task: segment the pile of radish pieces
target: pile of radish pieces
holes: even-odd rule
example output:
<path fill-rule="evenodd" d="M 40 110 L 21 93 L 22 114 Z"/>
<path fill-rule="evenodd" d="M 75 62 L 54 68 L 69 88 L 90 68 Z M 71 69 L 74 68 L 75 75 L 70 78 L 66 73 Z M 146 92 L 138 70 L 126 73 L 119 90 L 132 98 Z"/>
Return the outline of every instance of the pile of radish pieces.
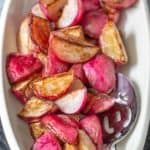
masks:
<path fill-rule="evenodd" d="M 123 125 L 129 118 L 127 106 L 123 104 L 123 99 L 118 99 L 119 84 L 125 85 L 129 80 L 121 73 L 117 73 L 116 67 L 127 64 L 128 58 L 126 50 L 117 27 L 122 11 L 123 10 L 134 5 L 137 0 L 39 0 L 31 9 L 28 14 L 23 20 L 19 28 L 17 39 L 18 52 L 12 53 L 8 55 L 6 65 L 7 74 L 11 87 L 12 92 L 23 105 L 23 107 L 18 116 L 29 124 L 31 134 L 35 141 L 31 150 L 103 150 L 103 145 L 109 143 L 117 133 L 127 129 L 129 124 Z M 114 120 L 116 112 L 120 112 L 120 118 L 119 122 Z M 133 88 L 128 82 L 129 90 L 134 92 Z M 128 92 L 128 96 L 132 95 Z M 124 89 L 123 94 L 127 89 Z"/>

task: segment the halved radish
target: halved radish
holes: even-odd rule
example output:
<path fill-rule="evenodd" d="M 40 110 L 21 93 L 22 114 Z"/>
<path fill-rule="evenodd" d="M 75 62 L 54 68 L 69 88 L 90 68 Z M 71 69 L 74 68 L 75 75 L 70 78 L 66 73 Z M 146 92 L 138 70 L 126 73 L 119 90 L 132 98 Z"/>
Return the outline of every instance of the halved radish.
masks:
<path fill-rule="evenodd" d="M 81 20 L 83 12 L 82 0 L 68 0 L 68 2 L 65 6 L 63 10 L 62 14 L 57 23 L 58 28 L 62 28 L 75 25 Z"/>
<path fill-rule="evenodd" d="M 44 115 L 49 112 L 50 113 L 52 113 L 56 111 L 56 105 L 53 103 L 47 103 L 44 101 L 36 97 L 32 97 L 32 98 L 28 100 L 23 108 L 19 114 L 19 116 L 26 120 L 31 120 L 29 119 L 35 118 L 35 119 L 40 117 Z"/>
<path fill-rule="evenodd" d="M 88 11 L 96 10 L 100 8 L 100 4 L 99 0 L 82 0 L 83 4 L 84 13 L 86 13 Z"/>
<path fill-rule="evenodd" d="M 39 3 L 36 3 L 31 9 L 31 13 L 36 16 L 46 19 L 45 15 L 44 15 L 43 11 L 42 11 Z"/>
<path fill-rule="evenodd" d="M 30 124 L 29 125 L 29 129 L 30 127 L 32 137 L 35 139 L 39 138 L 42 134 L 49 131 L 48 128 L 47 128 L 40 123 L 42 122 L 34 122 Z"/>
<path fill-rule="evenodd" d="M 96 146 L 95 146 L 90 138 L 85 132 L 86 131 L 80 130 L 79 131 L 79 148 L 77 149 L 82 150 L 96 150 Z"/>
<path fill-rule="evenodd" d="M 77 128 L 70 125 L 70 123 L 68 123 L 63 119 L 60 117 L 56 115 L 46 115 L 48 116 L 44 116 L 41 121 L 42 121 L 43 124 L 48 128 L 49 128 L 49 130 L 55 134 L 58 138 L 64 142 L 71 144 L 76 144 L 77 140 L 78 133 L 78 129 Z"/>
<path fill-rule="evenodd" d="M 59 59 L 66 62 L 71 63 L 81 63 L 87 61 L 96 55 L 96 54 L 99 50 L 99 47 L 95 46 L 82 45 L 82 43 L 80 44 L 78 44 L 70 42 L 67 41 L 53 35 L 52 35 L 50 39 L 50 43 L 51 47 L 52 50 Z"/>
<path fill-rule="evenodd" d="M 86 34 L 91 37 L 97 39 L 99 38 L 99 36 L 101 33 L 104 26 L 108 21 L 108 17 L 106 13 L 101 9 L 102 10 L 97 10 L 91 11 L 86 13 L 83 18 L 81 23 Z"/>
<path fill-rule="evenodd" d="M 40 5 L 40 6 L 43 12 L 48 19 L 52 21 L 57 21 L 58 19 L 61 15 L 61 13 L 64 7 L 67 2 L 67 0 L 41 0 L 39 1 Z"/>
<path fill-rule="evenodd" d="M 85 75 L 83 68 L 83 64 L 74 64 L 71 69 L 75 70 L 74 71 L 75 76 L 79 78 L 84 84 L 88 84 L 88 81 Z"/>
<path fill-rule="evenodd" d="M 60 146 L 59 142 L 53 134 L 49 132 L 47 132 L 45 133 L 37 139 L 32 148 L 32 150 L 62 150 L 61 146 Z"/>
<path fill-rule="evenodd" d="M 107 5 L 113 8 L 120 9 L 124 9 L 132 6 L 138 1 L 136 0 L 100 0 L 103 4 L 104 2 L 106 6 Z"/>
<path fill-rule="evenodd" d="M 40 61 L 32 55 L 27 55 L 16 53 L 12 53 L 8 55 L 6 65 L 7 75 L 10 82 L 10 83 L 14 83 L 25 80 L 26 79 L 30 76 L 37 72 L 38 72 L 42 69 L 42 65 Z"/>
<path fill-rule="evenodd" d="M 67 94 L 60 98 L 56 101 L 55 102 L 58 106 L 61 111 L 67 114 L 72 114 L 80 112 L 84 107 L 86 103 L 87 99 L 87 92 L 86 88 L 81 88 L 83 89 L 79 89 L 71 92 Z"/>
<path fill-rule="evenodd" d="M 116 84 L 116 82 L 115 67 L 113 61 L 108 57 L 104 55 L 97 55 L 96 57 L 84 64 L 83 68 L 85 72 L 85 74 L 89 82 L 92 86 L 94 88 L 98 91 L 104 93 L 108 93 L 114 89 Z"/>
<path fill-rule="evenodd" d="M 66 143 L 65 144 L 63 150 L 79 150 L 78 147 L 78 145 L 73 145 Z"/>
<path fill-rule="evenodd" d="M 90 137 L 95 144 L 99 144 L 99 145 L 101 144 L 102 146 L 103 142 L 102 135 L 102 131 L 101 124 L 98 117 L 95 115 L 89 115 L 91 116 L 87 116 L 80 120 L 80 125 Z"/>
<path fill-rule="evenodd" d="M 39 47 L 40 51 L 44 53 L 47 53 L 48 49 L 48 42 L 51 29 L 51 25 L 49 21 L 46 20 L 36 16 L 32 16 L 32 20 L 30 26 L 31 38 L 35 44 Z"/>
<path fill-rule="evenodd" d="M 36 96 L 37 95 L 39 97 L 45 98 L 47 100 L 57 100 L 55 99 L 61 96 L 66 93 L 67 89 L 68 90 L 72 83 L 74 79 L 74 76 L 73 71 L 68 71 L 70 72 L 66 72 L 64 73 L 58 74 L 48 77 L 41 79 L 38 80 L 32 83 L 33 90 Z"/>
<path fill-rule="evenodd" d="M 116 26 L 113 22 L 112 23 L 111 21 L 106 24 L 105 25 L 103 29 L 101 35 L 100 33 L 99 40 L 100 44 L 103 54 L 105 54 L 105 55 L 110 57 L 111 58 L 118 64 L 126 64 L 128 62 L 128 58 L 125 47 L 122 40 L 118 30 Z"/>

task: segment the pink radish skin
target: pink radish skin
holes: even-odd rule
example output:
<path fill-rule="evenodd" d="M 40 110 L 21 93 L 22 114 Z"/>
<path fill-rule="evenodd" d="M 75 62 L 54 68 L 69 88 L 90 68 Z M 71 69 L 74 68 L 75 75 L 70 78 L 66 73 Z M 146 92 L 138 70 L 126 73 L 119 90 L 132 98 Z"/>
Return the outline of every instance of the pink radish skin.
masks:
<path fill-rule="evenodd" d="M 50 129 L 50 131 L 54 133 L 61 141 L 66 142 L 70 144 L 76 144 L 77 140 L 78 133 L 78 129 L 70 125 L 70 123 L 69 123 L 62 118 L 56 115 L 48 115 L 44 117 L 43 117 L 41 121 L 42 121 L 43 125 L 44 125 Z"/>
<path fill-rule="evenodd" d="M 86 132 L 88 134 L 95 144 L 103 144 L 102 133 L 101 122 L 100 124 L 99 118 L 95 115 L 90 115 L 92 116 L 87 116 L 84 118 L 80 120 L 80 125 Z"/>
<path fill-rule="evenodd" d="M 108 57 L 104 55 L 97 55 L 97 56 L 83 65 L 83 68 L 85 72 L 85 74 L 90 84 L 94 88 L 98 91 L 104 93 L 108 93 L 114 89 L 116 84 L 116 82 L 115 67 L 113 61 Z"/>
<path fill-rule="evenodd" d="M 26 79 L 30 76 L 37 72 L 38 72 L 42 69 L 42 65 L 40 61 L 32 55 L 30 54 L 27 55 L 23 54 L 15 53 L 11 53 L 13 54 L 9 54 L 9 56 L 7 58 L 7 62 L 6 66 L 8 79 L 9 79 L 10 83 L 14 83 L 25 80 Z"/>
<path fill-rule="evenodd" d="M 111 0 L 100 0 L 103 2 L 107 5 L 113 8 L 118 9 L 124 9 L 132 6 L 138 1 L 136 0 L 123 0 L 120 2 L 114 2 Z"/>
<path fill-rule="evenodd" d="M 45 133 L 40 137 L 37 139 L 32 148 L 32 150 L 62 150 L 62 149 L 58 141 L 54 135 L 48 132 Z"/>
<path fill-rule="evenodd" d="M 85 75 L 83 68 L 83 64 L 74 64 L 71 69 L 75 70 L 74 71 L 75 76 L 79 78 L 85 85 L 86 83 L 87 85 L 88 81 Z"/>
<path fill-rule="evenodd" d="M 108 21 L 108 17 L 106 13 L 102 10 L 94 10 L 96 11 L 91 11 L 85 14 L 83 18 L 81 23 L 86 34 L 92 38 L 98 39 L 100 34 L 101 34 L 102 30 L 104 26 Z"/>
<path fill-rule="evenodd" d="M 68 3 L 64 8 L 62 14 L 57 23 L 58 28 L 62 28 L 72 26 L 77 24 L 81 20 L 83 13 L 83 11 L 82 0 L 69 0 Z"/>
<path fill-rule="evenodd" d="M 58 106 L 61 111 L 67 114 L 74 114 L 80 112 L 84 107 L 87 101 L 87 89 L 85 88 L 81 88 L 83 89 L 79 89 L 71 92 L 62 97 L 55 101 L 55 102 Z"/>
<path fill-rule="evenodd" d="M 100 4 L 99 0 L 82 0 L 84 12 L 85 13 L 92 10 L 96 10 L 100 8 Z"/>

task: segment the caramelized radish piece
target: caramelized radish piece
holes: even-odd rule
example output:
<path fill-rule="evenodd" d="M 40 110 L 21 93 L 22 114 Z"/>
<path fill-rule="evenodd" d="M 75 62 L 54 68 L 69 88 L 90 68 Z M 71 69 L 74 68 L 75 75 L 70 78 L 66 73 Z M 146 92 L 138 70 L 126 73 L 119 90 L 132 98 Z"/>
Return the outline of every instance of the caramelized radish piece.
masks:
<path fill-rule="evenodd" d="M 37 72 L 38 72 L 42 69 L 42 65 L 40 61 L 32 55 L 25 55 L 17 53 L 11 53 L 13 54 L 9 54 L 9 57 L 8 55 L 6 65 L 8 80 L 9 78 L 10 83 L 14 83 L 19 82 L 26 79 L 30 76 Z"/>
<path fill-rule="evenodd" d="M 55 99 L 61 96 L 66 93 L 69 88 L 71 85 L 74 79 L 74 75 L 72 71 L 68 71 L 70 72 L 60 73 L 62 74 L 57 74 L 53 76 L 47 77 L 43 79 L 41 79 L 37 81 L 33 82 L 32 86 L 33 88 L 34 93 L 39 97 L 46 98 L 44 99 L 51 100 L 57 100 Z"/>
<path fill-rule="evenodd" d="M 36 16 L 32 16 L 32 20 L 30 25 L 31 33 L 31 38 L 40 49 L 42 51 L 40 52 L 47 53 L 48 47 L 49 33 L 50 35 L 51 27 L 50 22 L 46 20 Z"/>
<path fill-rule="evenodd" d="M 62 14 L 57 23 L 58 28 L 62 28 L 75 25 L 81 20 L 83 12 L 82 0 L 68 0 L 68 2 L 65 6 L 63 10 Z"/>
<path fill-rule="evenodd" d="M 48 76 L 64 72 L 68 71 L 70 67 L 70 64 L 69 64 L 58 59 L 55 55 L 51 50 L 49 47 L 48 52 L 48 60 L 46 64 L 45 63 L 45 67 L 44 70 L 42 74 L 43 74 L 43 77 L 48 77 Z"/>
<path fill-rule="evenodd" d="M 85 85 L 86 83 L 87 85 L 88 81 L 85 75 L 83 68 L 83 64 L 74 64 L 71 69 L 75 70 L 74 71 L 75 76 L 79 78 Z"/>
<path fill-rule="evenodd" d="M 100 34 L 101 34 L 103 28 L 108 21 L 108 17 L 106 13 L 104 12 L 106 11 L 100 10 L 96 10 L 88 12 L 87 12 L 84 16 L 81 23 L 86 34 L 92 38 L 98 39 Z"/>
<path fill-rule="evenodd" d="M 101 113 L 108 110 L 112 107 L 114 106 L 116 99 L 107 95 L 103 94 L 98 94 L 100 95 L 92 95 L 91 99 L 89 100 L 87 105 L 84 111 L 84 113 Z"/>
<path fill-rule="evenodd" d="M 96 147 L 93 143 L 89 137 L 83 130 L 79 130 L 79 148 L 77 149 L 82 150 L 96 150 Z"/>
<path fill-rule="evenodd" d="M 103 2 L 101 3 L 105 3 L 104 4 L 116 9 L 124 9 L 132 6 L 138 1 L 136 0 L 99 0 Z"/>
<path fill-rule="evenodd" d="M 86 88 L 81 88 L 83 89 L 79 89 L 71 92 L 67 94 L 60 98 L 56 101 L 55 102 L 61 111 L 67 114 L 74 114 L 80 112 L 84 107 L 87 101 L 87 92 Z"/>
<path fill-rule="evenodd" d="M 19 116 L 26 120 L 29 120 L 33 118 L 38 118 L 44 115 L 49 112 L 50 113 L 52 113 L 56 111 L 57 109 L 55 104 L 53 103 L 47 103 L 44 101 L 36 97 L 33 97 L 27 101 L 24 107 L 19 114 Z"/>
<path fill-rule="evenodd" d="M 44 19 L 46 19 L 46 18 L 40 7 L 40 4 L 38 3 L 34 5 L 31 9 L 31 13 L 35 16 L 40 17 Z"/>
<path fill-rule="evenodd" d="M 53 134 L 49 132 L 44 133 L 41 137 L 40 137 L 37 139 L 32 148 L 32 150 L 62 150 L 61 146 L 60 146 L 59 142 Z"/>
<path fill-rule="evenodd" d="M 32 123 L 29 125 L 29 129 L 30 127 L 32 137 L 35 139 L 39 138 L 43 133 L 44 135 L 44 133 L 49 131 L 48 128 L 44 127 L 41 123 L 42 122 L 35 122 L 33 123 Z"/>
<path fill-rule="evenodd" d="M 86 116 L 86 117 L 80 120 L 80 125 L 90 137 L 93 141 L 95 144 L 99 144 L 99 145 L 101 144 L 102 146 L 103 142 L 102 137 L 102 133 L 101 124 L 98 117 L 95 115 L 89 115 L 91 116 Z"/>
<path fill-rule="evenodd" d="M 89 11 L 96 10 L 100 8 L 100 4 L 99 0 L 82 0 L 83 4 L 84 13 L 88 12 Z"/>
<path fill-rule="evenodd" d="M 96 55 L 96 54 L 99 50 L 99 47 L 95 46 L 86 46 L 81 44 L 77 44 L 70 42 L 67 41 L 62 39 L 55 36 L 52 36 L 50 40 L 51 49 L 60 60 L 70 63 L 81 63 L 87 61 L 92 58 L 92 57 Z"/>
<path fill-rule="evenodd" d="M 116 82 L 115 67 L 113 62 L 109 57 L 102 55 L 97 55 L 96 57 L 84 64 L 83 68 L 85 72 L 85 74 L 89 82 L 92 86 L 94 88 L 98 91 L 102 93 L 108 93 L 114 89 L 116 84 Z"/>
<path fill-rule="evenodd" d="M 48 116 L 44 116 L 42 119 L 42 122 L 45 126 L 49 128 L 49 130 L 55 134 L 60 140 L 66 143 L 72 144 L 76 144 L 77 140 L 78 133 L 78 129 L 72 126 L 70 126 L 70 123 L 68 123 L 63 119 L 60 117 L 56 115 L 46 115 Z"/>
<path fill-rule="evenodd" d="M 105 55 L 110 57 L 111 58 L 118 64 L 126 64 L 128 62 L 128 58 L 123 42 L 121 38 L 118 30 L 116 26 L 113 22 L 108 22 L 104 27 L 102 33 L 99 38 L 100 39 L 100 43 L 102 51 Z"/>
<path fill-rule="evenodd" d="M 43 12 L 48 19 L 55 22 L 56 21 L 58 20 L 61 15 L 63 9 L 67 2 L 67 0 L 40 0 L 40 5 Z"/>
<path fill-rule="evenodd" d="M 70 145 L 72 144 L 65 143 L 63 150 L 78 150 L 78 145 Z"/>

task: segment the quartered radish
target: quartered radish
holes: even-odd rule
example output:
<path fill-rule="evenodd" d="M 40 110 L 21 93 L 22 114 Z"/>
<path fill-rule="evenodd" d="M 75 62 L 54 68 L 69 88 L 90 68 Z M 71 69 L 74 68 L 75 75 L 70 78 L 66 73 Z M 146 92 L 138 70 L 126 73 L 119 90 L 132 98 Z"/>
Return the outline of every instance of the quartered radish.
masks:
<path fill-rule="evenodd" d="M 105 25 L 102 31 L 102 32 L 99 37 L 99 40 L 102 51 L 102 53 L 111 58 L 118 64 L 126 64 L 128 62 L 128 58 L 125 47 L 122 40 L 119 32 L 116 26 L 113 22 L 112 23 L 111 21 L 106 24 Z"/>
<path fill-rule="evenodd" d="M 103 144 L 102 133 L 101 124 L 98 117 L 95 115 L 89 115 L 91 116 L 87 116 L 80 120 L 80 126 L 81 126 L 84 131 L 85 129 L 85 131 L 89 136 L 95 144 L 100 144 L 98 145 L 102 144 L 101 145 Z"/>
<path fill-rule="evenodd" d="M 47 132 L 45 133 L 36 140 L 32 148 L 32 150 L 62 150 L 62 149 L 59 142 L 55 136 L 51 133 L 49 132 Z"/>
<path fill-rule="evenodd" d="M 81 20 L 83 12 L 82 0 L 68 0 L 67 3 L 64 8 L 62 14 L 57 23 L 58 28 L 62 28 L 75 25 Z"/>
<path fill-rule="evenodd" d="M 114 89 L 116 84 L 116 82 L 115 67 L 113 61 L 111 59 L 104 55 L 98 55 L 83 65 L 83 68 L 85 72 L 85 74 L 88 80 L 90 85 L 98 91 L 104 93 L 108 93 Z"/>
<path fill-rule="evenodd" d="M 31 13 L 36 16 L 46 19 L 45 15 L 44 15 L 43 11 L 42 11 L 39 3 L 35 4 L 31 9 Z"/>
<path fill-rule="evenodd" d="M 92 38 L 98 39 L 103 29 L 103 28 L 108 21 L 108 17 L 106 13 L 106 12 L 101 9 L 102 10 L 96 10 L 87 12 L 84 16 L 81 23 L 86 34 Z"/>
<path fill-rule="evenodd" d="M 9 78 L 10 83 L 14 83 L 22 81 L 26 79 L 35 73 L 40 71 L 42 69 L 42 65 L 40 61 L 32 55 L 30 54 L 27 55 L 23 54 L 16 53 L 12 53 L 8 55 L 6 65 L 8 80 Z"/>
<path fill-rule="evenodd" d="M 87 99 L 87 92 L 86 88 L 81 88 L 83 89 L 79 89 L 71 92 L 56 100 L 55 102 L 58 106 L 61 111 L 67 114 L 72 114 L 80 112 L 84 107 L 86 103 Z"/>
<path fill-rule="evenodd" d="M 77 128 L 70 125 L 70 123 L 69 123 L 60 117 L 56 115 L 46 115 L 48 116 L 44 116 L 42 119 L 42 123 L 52 132 L 62 141 L 70 144 L 76 144 L 77 140 L 78 133 L 78 129 Z"/>
<path fill-rule="evenodd" d="M 36 97 L 32 97 L 32 98 L 28 100 L 25 104 L 23 108 L 19 114 L 19 116 L 26 120 L 29 120 L 33 118 L 34 119 L 35 117 L 35 119 L 40 117 L 46 114 L 47 113 L 52 113 L 56 111 L 57 110 L 57 106 L 53 103 L 47 103 L 44 101 Z"/>
<path fill-rule="evenodd" d="M 51 48 L 52 50 L 59 59 L 66 62 L 71 63 L 80 63 L 88 61 L 90 59 L 95 56 L 98 51 L 99 51 L 99 47 L 96 46 L 82 45 L 82 43 L 80 44 L 78 44 L 70 42 L 67 41 L 55 36 L 52 36 L 50 42 Z"/>
<path fill-rule="evenodd" d="M 67 2 L 67 0 L 41 0 L 39 1 L 41 9 L 47 18 L 51 21 L 57 21 L 61 15 L 61 13 L 63 9 Z"/>
<path fill-rule="evenodd" d="M 36 96 L 44 98 L 47 100 L 55 100 L 59 97 L 66 93 L 69 88 L 71 85 L 74 79 L 74 75 L 72 71 L 67 72 L 58 74 L 48 77 L 40 79 L 32 83 L 33 90 Z"/>

